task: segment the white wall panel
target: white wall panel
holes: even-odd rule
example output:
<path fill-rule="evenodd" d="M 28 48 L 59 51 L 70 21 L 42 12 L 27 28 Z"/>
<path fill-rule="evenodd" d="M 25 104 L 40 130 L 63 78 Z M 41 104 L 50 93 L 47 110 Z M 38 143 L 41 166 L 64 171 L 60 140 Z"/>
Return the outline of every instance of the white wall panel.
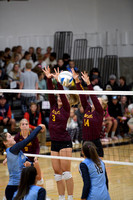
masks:
<path fill-rule="evenodd" d="M 24 2 L 8 2 L 6 1 L 0 2 L 0 49 L 3 49 L 7 46 L 11 47 L 20 43 L 26 50 L 30 45 L 35 47 L 40 46 L 45 50 L 48 45 L 53 46 L 53 36 L 56 31 L 72 31 L 74 34 L 74 39 L 83 38 L 87 37 L 88 41 L 88 46 L 96 46 L 100 45 L 104 47 L 104 52 L 109 54 L 110 53 L 114 54 L 118 53 L 119 56 L 133 56 L 133 11 L 132 13 L 133 6 L 133 0 L 67 0 L 31 0 Z M 123 50 L 118 51 L 123 44 L 127 48 L 121 47 Z"/>

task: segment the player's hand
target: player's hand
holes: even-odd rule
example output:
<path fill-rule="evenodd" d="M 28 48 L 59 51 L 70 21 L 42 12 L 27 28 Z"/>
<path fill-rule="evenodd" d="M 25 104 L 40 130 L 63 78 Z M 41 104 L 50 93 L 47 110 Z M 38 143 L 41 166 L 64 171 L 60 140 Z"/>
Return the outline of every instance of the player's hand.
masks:
<path fill-rule="evenodd" d="M 81 76 L 85 83 L 86 81 L 87 85 L 90 85 L 90 80 L 88 75 L 85 71 L 80 73 L 83 75 Z"/>
<path fill-rule="evenodd" d="M 40 124 L 38 125 L 42 127 L 41 132 L 44 132 L 46 128 L 44 124 Z"/>
<path fill-rule="evenodd" d="M 38 162 L 38 158 L 36 156 L 34 159 L 34 163 Z"/>
<path fill-rule="evenodd" d="M 57 70 L 54 68 L 55 73 L 51 75 L 56 79 L 57 83 L 58 82 L 59 70 L 59 68 L 57 68 Z"/>
<path fill-rule="evenodd" d="M 45 126 L 45 129 L 41 129 L 40 133 L 41 131 L 41 133 L 45 132 L 46 128 Z"/>
<path fill-rule="evenodd" d="M 79 81 L 80 83 L 79 76 L 72 67 L 71 71 L 72 71 L 73 78 L 77 84 Z"/>
<path fill-rule="evenodd" d="M 25 168 L 26 167 L 30 167 L 31 166 L 31 162 L 27 161 L 24 163 Z"/>
<path fill-rule="evenodd" d="M 47 68 L 46 65 L 44 69 L 41 70 L 45 73 L 45 74 L 47 78 L 51 78 L 52 76 L 51 72 L 50 74 L 50 70 L 49 65 Z"/>
<path fill-rule="evenodd" d="M 7 158 L 5 158 L 3 162 L 3 165 L 6 165 L 7 162 Z"/>

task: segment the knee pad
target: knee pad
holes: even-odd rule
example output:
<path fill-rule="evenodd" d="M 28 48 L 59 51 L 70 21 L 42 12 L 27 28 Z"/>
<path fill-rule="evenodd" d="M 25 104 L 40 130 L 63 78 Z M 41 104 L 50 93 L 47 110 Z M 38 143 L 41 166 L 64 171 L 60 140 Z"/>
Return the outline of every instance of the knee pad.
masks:
<path fill-rule="evenodd" d="M 54 174 L 55 181 L 61 181 L 62 179 L 62 175 L 58 174 Z"/>
<path fill-rule="evenodd" d="M 70 171 L 65 171 L 64 173 L 63 171 L 62 177 L 64 180 L 68 180 L 68 179 L 72 178 L 72 175 Z"/>

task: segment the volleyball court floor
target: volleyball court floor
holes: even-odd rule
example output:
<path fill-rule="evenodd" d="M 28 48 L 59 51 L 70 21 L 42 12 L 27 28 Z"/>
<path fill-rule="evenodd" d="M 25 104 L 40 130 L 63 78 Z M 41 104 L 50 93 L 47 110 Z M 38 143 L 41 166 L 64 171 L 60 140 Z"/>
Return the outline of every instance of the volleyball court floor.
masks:
<path fill-rule="evenodd" d="M 117 165 L 112 162 L 113 163 L 107 164 L 106 165 L 105 163 L 109 181 L 109 192 L 112 200 L 133 200 L 133 166 L 117 164 Z M 104 160 L 128 162 L 132 162 L 133 164 L 133 143 L 132 143 L 127 140 L 123 140 L 119 142 L 117 142 L 103 143 L 105 156 L 104 155 Z M 47 196 L 52 200 L 57 200 L 58 198 L 56 183 L 54 179 L 54 173 L 51 164 L 51 159 L 49 158 L 39 158 L 39 161 L 41 168 L 44 180 L 44 186 L 47 192 Z M 80 200 L 81 195 L 82 191 L 83 182 L 78 169 L 80 161 L 72 161 L 71 169 L 74 181 L 74 200 Z M 4 195 L 5 188 L 8 182 L 8 178 L 9 178 L 7 166 L 3 166 L 2 162 L 4 158 L 1 154 L 0 159 L 0 200 L 2 200 Z M 73 157 L 77 157 L 80 158 L 80 150 L 79 146 L 73 149 Z M 49 146 L 49 150 L 44 153 L 49 154 L 50 150 Z"/>

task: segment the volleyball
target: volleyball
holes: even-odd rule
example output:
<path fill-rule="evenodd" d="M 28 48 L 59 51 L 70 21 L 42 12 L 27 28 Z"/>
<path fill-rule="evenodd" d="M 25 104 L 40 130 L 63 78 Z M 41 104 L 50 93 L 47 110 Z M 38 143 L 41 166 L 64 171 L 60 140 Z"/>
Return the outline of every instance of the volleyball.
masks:
<path fill-rule="evenodd" d="M 62 85 L 67 87 L 70 86 L 73 80 L 73 78 L 72 73 L 67 71 L 64 71 L 60 73 L 58 77 L 58 80 Z"/>
<path fill-rule="evenodd" d="M 131 104 L 129 104 L 128 107 L 129 112 L 131 112 L 133 108 L 133 103 Z"/>

